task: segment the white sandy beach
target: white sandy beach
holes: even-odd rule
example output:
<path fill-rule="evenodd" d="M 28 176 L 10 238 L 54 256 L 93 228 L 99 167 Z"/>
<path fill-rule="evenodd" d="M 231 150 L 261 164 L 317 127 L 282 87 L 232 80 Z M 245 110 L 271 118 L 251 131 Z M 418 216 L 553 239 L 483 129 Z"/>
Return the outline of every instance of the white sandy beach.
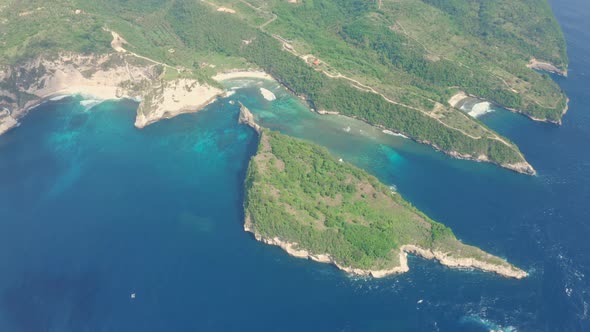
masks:
<path fill-rule="evenodd" d="M 461 91 L 451 97 L 448 102 L 452 107 L 456 107 L 461 101 L 468 97 L 468 96 L 465 92 Z"/>
<path fill-rule="evenodd" d="M 476 104 L 468 112 L 469 115 L 475 118 L 477 118 L 483 115 L 494 111 L 494 110 L 491 106 L 493 105 L 489 102 L 484 101 Z"/>
<path fill-rule="evenodd" d="M 233 71 L 224 73 L 220 73 L 212 77 L 215 81 L 223 81 L 232 79 L 249 78 L 258 79 L 271 80 L 275 80 L 272 76 L 263 71 L 255 71 Z"/>

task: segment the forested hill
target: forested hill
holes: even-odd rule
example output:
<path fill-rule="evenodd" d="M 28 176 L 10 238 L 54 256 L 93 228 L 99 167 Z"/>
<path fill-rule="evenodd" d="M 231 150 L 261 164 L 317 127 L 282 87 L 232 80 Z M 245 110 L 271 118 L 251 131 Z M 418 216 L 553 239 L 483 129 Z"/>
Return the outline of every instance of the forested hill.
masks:
<path fill-rule="evenodd" d="M 451 17 L 456 25 L 467 34 L 484 40 L 490 44 L 520 49 L 525 55 L 529 54 L 551 62 L 563 69 L 567 69 L 567 58 L 565 41 L 557 22 L 553 17 L 552 11 L 547 1 L 530 0 L 526 1 L 486 1 L 440 0 L 422 0 L 426 3 L 438 8 Z"/>
<path fill-rule="evenodd" d="M 217 72 L 240 68 L 262 68 L 273 75 L 295 93 L 304 97 L 314 109 L 340 112 L 407 135 L 456 156 L 493 162 L 518 171 L 533 172 L 516 146 L 481 123 L 449 105 L 450 97 L 461 91 L 483 98 L 541 120 L 560 122 L 567 98 L 549 76 L 526 67 L 531 58 L 549 62 L 562 69 L 567 67 L 564 39 L 546 0 L 498 0 L 492 4 L 483 0 L 398 0 L 394 1 L 352 0 L 166 0 L 54 0 L 50 5 L 40 0 L 0 0 L 0 64 L 14 66 L 41 55 L 48 56 L 62 52 L 101 53 L 112 52 L 110 31 L 115 31 L 127 41 L 126 49 L 147 58 L 178 68 L 212 84 L 209 78 Z M 0 88 L 10 84 L 2 82 Z"/>
<path fill-rule="evenodd" d="M 253 233 L 259 240 L 280 246 L 298 257 L 308 257 L 318 261 L 334 264 L 347 272 L 380 276 L 407 271 L 408 267 L 404 252 L 411 252 L 429 259 L 437 259 L 444 265 L 455 267 L 476 268 L 519 279 L 527 276 L 527 273 L 498 258 L 457 240 L 450 228 L 432 220 L 409 204 L 398 194 L 365 172 L 331 156 L 327 150 L 311 143 L 262 129 L 257 153 L 250 162 L 245 183 L 245 229 Z"/>

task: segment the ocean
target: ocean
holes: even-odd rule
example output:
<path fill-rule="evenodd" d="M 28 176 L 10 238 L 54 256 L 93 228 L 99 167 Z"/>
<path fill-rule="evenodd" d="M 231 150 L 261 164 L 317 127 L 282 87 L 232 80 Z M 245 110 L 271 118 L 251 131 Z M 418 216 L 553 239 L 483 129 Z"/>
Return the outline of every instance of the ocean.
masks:
<path fill-rule="evenodd" d="M 234 81 L 225 83 L 236 92 L 195 114 L 186 114 L 138 130 L 132 126 L 137 104 L 129 101 L 105 102 L 90 108 L 78 96 L 44 104 L 30 113 L 19 128 L 0 137 L 0 332 L 73 331 L 481 331 L 588 331 L 590 326 L 590 148 L 590 2 L 583 0 L 553 1 L 554 9 L 567 37 L 571 72 L 567 79 L 555 77 L 571 99 L 570 110 L 561 126 L 533 122 L 522 116 L 499 109 L 481 116 L 483 122 L 516 142 L 539 174 L 533 178 L 487 164 L 453 159 L 403 137 L 388 135 L 364 123 L 337 116 L 320 116 L 307 110 L 302 103 L 273 82 Z M 256 152 L 256 136 L 252 129 L 237 123 L 238 111 L 237 99 L 250 108 L 263 126 L 327 146 L 335 156 L 370 171 L 431 217 L 450 226 L 462 241 L 503 257 L 531 274 L 526 280 L 513 280 L 482 272 L 453 270 L 431 261 L 410 257 L 410 273 L 377 280 L 350 276 L 333 267 L 291 257 L 278 248 L 264 245 L 243 231 L 243 182 L 249 158 Z M 260 86 L 275 92 L 277 99 L 269 102 L 260 95 Z"/>

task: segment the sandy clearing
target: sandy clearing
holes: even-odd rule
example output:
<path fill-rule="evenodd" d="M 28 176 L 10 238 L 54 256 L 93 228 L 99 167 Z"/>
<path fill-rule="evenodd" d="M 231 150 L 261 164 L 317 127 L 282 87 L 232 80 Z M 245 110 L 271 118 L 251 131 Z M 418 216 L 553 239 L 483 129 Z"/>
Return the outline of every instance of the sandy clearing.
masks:
<path fill-rule="evenodd" d="M 235 71 L 220 73 L 212 77 L 215 81 L 221 81 L 233 79 L 246 78 L 260 79 L 271 80 L 275 80 L 272 76 L 263 71 L 257 71 L 251 70 L 253 71 Z"/>

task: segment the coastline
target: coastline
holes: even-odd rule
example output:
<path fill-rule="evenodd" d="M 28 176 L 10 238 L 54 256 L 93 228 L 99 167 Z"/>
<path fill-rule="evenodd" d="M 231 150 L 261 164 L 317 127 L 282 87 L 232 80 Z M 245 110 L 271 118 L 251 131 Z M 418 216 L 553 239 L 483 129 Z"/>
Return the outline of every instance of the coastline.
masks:
<path fill-rule="evenodd" d="M 0 81 L 13 79 L 28 80 L 34 83 L 26 85 L 22 84 L 16 86 L 27 86 L 14 91 L 0 89 L 0 95 L 8 98 L 0 104 L 0 135 L 18 126 L 20 120 L 31 110 L 46 102 L 59 99 L 60 97 L 77 95 L 99 101 L 129 99 L 139 102 L 135 124 L 138 129 L 160 120 L 174 117 L 180 114 L 199 111 L 225 93 L 222 89 L 201 83 L 194 79 L 182 78 L 166 81 L 162 79 L 159 65 L 133 58 L 133 62 L 128 62 L 129 55 L 120 52 L 102 55 L 62 54 L 53 59 L 38 58 L 14 68 L 6 67 L 1 76 Z M 30 100 L 23 104 L 16 103 L 19 94 L 26 94 Z M 14 76 L 19 72 L 19 76 Z"/>
<path fill-rule="evenodd" d="M 128 99 L 138 101 L 138 99 L 127 96 L 123 96 L 109 95 L 105 97 L 105 94 L 101 93 L 97 94 L 90 93 L 82 87 L 78 86 L 80 89 L 75 88 L 58 91 L 54 94 L 50 94 L 44 97 L 28 102 L 23 106 L 11 112 L 5 108 L 0 112 L 0 136 L 11 130 L 21 125 L 20 120 L 26 116 L 32 110 L 48 102 L 54 101 L 58 101 L 57 96 L 60 100 L 67 97 L 79 96 L 89 100 L 96 100 L 100 102 L 111 100 L 119 100 Z"/>
<path fill-rule="evenodd" d="M 402 245 L 399 249 L 399 265 L 384 269 L 362 269 L 345 266 L 337 262 L 330 254 L 324 253 L 313 253 L 305 249 L 299 247 L 297 243 L 286 241 L 278 237 L 268 238 L 263 236 L 255 230 L 252 217 L 244 204 L 244 231 L 248 232 L 254 235 L 255 239 L 266 244 L 280 247 L 290 255 L 299 258 L 309 259 L 321 263 L 331 264 L 341 270 L 354 275 L 367 276 L 379 278 L 402 273 L 409 271 L 407 255 L 412 254 L 430 260 L 436 260 L 441 264 L 450 268 L 467 269 L 477 269 L 486 272 L 492 272 L 507 278 L 523 279 L 529 275 L 526 272 L 494 256 L 475 248 L 479 253 L 485 257 L 492 259 L 499 259 L 504 264 L 495 264 L 468 257 L 451 257 L 451 254 L 438 250 L 425 249 L 413 244 L 408 244 Z M 251 127 L 258 133 L 258 138 L 260 142 L 262 128 L 257 124 L 252 113 L 240 101 L 240 110 L 238 122 Z"/>
<path fill-rule="evenodd" d="M 202 84 L 195 80 L 191 79 L 177 79 L 177 80 L 165 82 L 154 86 L 143 93 L 142 100 L 137 110 L 135 126 L 140 129 L 145 127 L 162 119 L 167 119 L 172 118 L 181 114 L 197 112 L 213 102 L 219 97 L 225 95 L 224 91 L 218 88 Z"/>
<path fill-rule="evenodd" d="M 535 176 L 537 173 L 530 163 L 525 160 L 521 162 L 510 164 L 504 164 L 500 163 L 490 160 L 487 156 L 483 155 L 479 155 L 478 157 L 474 157 L 471 155 L 466 154 L 462 154 L 456 151 L 447 152 L 443 150 L 432 144 L 431 145 L 436 149 L 434 150 L 440 151 L 456 159 L 464 160 L 468 160 L 478 162 L 486 162 L 515 172 L 527 175 Z"/>
<path fill-rule="evenodd" d="M 526 160 L 513 164 L 503 164 L 490 160 L 486 155 L 481 155 L 476 157 L 469 154 L 462 154 L 456 151 L 449 151 L 442 149 L 438 146 L 430 141 L 420 140 L 392 130 L 381 125 L 373 124 L 363 119 L 351 116 L 341 114 L 335 111 L 317 110 L 319 111 L 313 111 L 321 115 L 336 115 L 345 117 L 356 120 L 362 121 L 372 126 L 382 130 L 384 133 L 409 139 L 421 144 L 427 145 L 437 151 L 456 159 L 473 161 L 478 162 L 485 162 L 519 173 L 527 175 L 537 175 L 536 170 Z"/>
<path fill-rule="evenodd" d="M 164 119 L 169 119 L 182 114 L 198 112 L 225 94 L 224 91 L 213 87 L 201 86 L 201 89 L 194 90 L 183 94 L 174 94 L 178 89 L 164 88 L 163 103 L 149 105 L 150 110 L 146 116 L 142 111 L 147 108 L 145 98 L 122 93 L 120 87 L 98 87 L 90 85 L 77 85 L 45 95 L 34 101 L 28 103 L 21 109 L 16 112 L 17 117 L 8 112 L 9 121 L 0 122 L 0 135 L 20 125 L 19 120 L 25 116 L 32 110 L 48 102 L 55 101 L 55 97 L 65 97 L 80 96 L 85 99 L 94 100 L 101 102 L 110 100 L 114 101 L 126 99 L 135 101 L 139 103 L 135 124 L 136 128 L 141 129 L 149 125 Z M 0 120 L 3 112 L 7 112 L 7 109 L 0 112 Z"/>
<path fill-rule="evenodd" d="M 158 65 L 153 63 L 135 64 L 131 65 L 126 60 L 127 54 L 115 46 L 117 53 L 102 55 L 63 54 L 52 60 L 37 58 L 19 68 L 7 68 L 1 76 L 1 80 L 9 79 L 13 73 L 20 69 L 30 73 L 43 72 L 34 79 L 35 83 L 31 85 L 25 90 L 19 92 L 28 94 L 35 97 L 23 105 L 8 103 L 0 105 L 0 136 L 18 126 L 22 118 L 31 110 L 55 98 L 78 95 L 83 97 L 101 101 L 129 99 L 139 102 L 135 123 L 136 127 L 141 129 L 162 119 L 168 119 L 181 114 L 197 112 L 212 103 L 219 97 L 226 95 L 227 91 L 201 83 L 193 79 L 178 79 L 171 81 L 162 81 L 157 72 Z M 275 80 L 272 76 L 263 71 L 255 70 L 235 70 L 215 75 L 211 78 L 217 81 L 244 78 Z M 0 90 L 0 95 L 4 95 L 12 100 L 17 100 L 16 92 Z M 106 68 L 100 66 L 114 61 L 114 66 Z"/>
<path fill-rule="evenodd" d="M 513 108 L 506 107 L 486 100 L 485 101 L 497 106 L 518 114 L 520 114 L 534 121 L 539 122 L 550 123 L 558 125 L 562 125 L 562 119 L 565 115 L 569 109 L 569 103 L 570 99 L 566 96 L 566 104 L 564 108 L 561 113 L 561 116 L 560 120 L 542 119 Z M 482 98 L 475 96 L 467 94 L 461 91 L 451 97 L 448 101 L 449 105 L 456 108 L 459 103 L 467 98 L 474 98 L 478 99 L 483 100 Z"/>
<path fill-rule="evenodd" d="M 261 128 L 256 122 L 254 116 L 249 109 L 245 106 L 239 101 L 238 101 L 240 108 L 238 123 L 247 125 L 252 128 L 259 134 L 260 134 L 262 129 Z"/>
<path fill-rule="evenodd" d="M 382 130 L 384 133 L 405 138 L 410 139 L 418 143 L 430 146 L 436 150 L 455 158 L 481 162 L 482 161 L 486 161 L 496 165 L 502 167 L 524 174 L 536 174 L 536 173 L 530 164 L 526 163 L 530 169 L 529 170 L 511 167 L 510 165 L 504 165 L 486 160 L 471 157 L 470 155 L 462 155 L 454 151 L 446 151 L 441 149 L 433 143 L 425 141 L 421 141 L 408 136 L 380 125 L 373 124 L 363 119 L 351 116 L 344 115 L 337 111 L 319 110 L 315 110 L 308 106 L 310 111 L 321 115 L 343 116 L 352 119 L 362 121 L 372 126 Z M 276 81 L 272 76 L 262 71 L 247 71 L 236 70 L 214 76 L 213 79 L 220 81 L 239 78 L 245 78 L 266 79 Z M 260 132 L 260 126 L 253 121 L 250 122 L 246 121 L 239 123 L 244 123 L 252 127 L 258 132 Z M 287 90 L 307 104 L 305 98 L 296 95 L 286 86 L 279 82 L 279 83 L 287 88 Z M 248 111 L 250 115 L 249 119 L 253 119 L 253 116 L 247 108 L 240 102 L 241 107 Z M 240 112 L 240 117 L 242 113 Z"/>
<path fill-rule="evenodd" d="M 561 76 L 566 77 L 568 76 L 568 72 L 567 68 L 565 69 L 561 69 L 551 63 L 546 61 L 542 61 L 533 57 L 526 66 L 531 69 L 534 69 L 543 71 L 556 74 Z"/>
<path fill-rule="evenodd" d="M 212 79 L 219 82 L 227 80 L 244 78 L 269 80 L 276 81 L 272 76 L 264 71 L 258 70 L 235 70 L 226 72 L 222 73 L 219 73 L 213 76 Z"/>
<path fill-rule="evenodd" d="M 528 276 L 528 273 L 508 264 L 506 266 L 484 262 L 473 258 L 455 258 L 444 252 L 437 250 L 425 249 L 415 245 L 407 244 L 400 247 L 399 252 L 399 265 L 388 269 L 373 270 L 356 268 L 344 266 L 335 261 L 329 254 L 314 254 L 304 249 L 297 248 L 299 244 L 281 240 L 279 237 L 270 238 L 266 238 L 257 233 L 253 228 L 252 220 L 246 211 L 244 226 L 244 230 L 254 235 L 256 240 L 269 245 L 278 246 L 290 255 L 297 258 L 308 259 L 321 263 L 330 264 L 347 273 L 359 276 L 367 276 L 375 278 L 381 278 L 408 272 L 409 268 L 407 256 L 411 254 L 429 260 L 435 260 L 442 265 L 449 268 L 460 269 L 474 269 L 486 272 L 495 273 L 503 277 L 517 279 L 522 279 Z"/>
<path fill-rule="evenodd" d="M 556 120 L 543 119 L 537 118 L 533 116 L 520 111 L 516 109 L 509 108 L 505 108 L 512 112 L 524 115 L 525 116 L 534 121 L 554 124 L 560 126 L 563 124 L 563 118 L 567 113 L 569 109 L 569 104 L 570 100 L 569 97 L 566 97 L 566 103 L 564 109 L 562 110 L 561 117 L 559 120 L 555 121 Z"/>
<path fill-rule="evenodd" d="M 126 64 L 124 52 L 100 56 L 63 55 L 56 61 L 37 59 L 35 64 L 27 66 L 29 71 L 41 65 L 50 69 L 50 73 L 45 73 L 37 81 L 39 86 L 33 85 L 27 92 L 39 98 L 10 113 L 8 117 L 0 118 L 0 134 L 17 126 L 19 120 L 31 109 L 56 96 L 67 95 L 76 95 L 89 96 L 98 100 L 117 100 L 125 98 L 139 101 L 135 124 L 136 128 L 143 128 L 162 119 L 168 119 L 181 114 L 196 112 L 215 101 L 217 97 L 225 95 L 229 92 L 188 79 L 178 79 L 166 82 L 161 81 L 156 73 L 156 65 L 151 63 L 140 66 Z M 370 123 L 363 119 L 347 116 L 353 119 L 359 120 L 389 133 L 396 133 L 419 143 L 428 145 L 435 149 L 455 158 L 491 163 L 516 172 L 535 175 L 535 169 L 525 161 L 515 164 L 502 164 L 491 161 L 485 156 L 476 156 L 443 150 L 431 142 L 418 140 L 380 125 Z M 258 70 L 234 70 L 212 76 L 215 81 L 220 81 L 243 78 L 260 79 L 278 81 L 266 72 Z M 110 60 L 113 56 L 121 62 L 113 68 L 96 70 L 97 66 Z M 455 104 L 469 96 L 464 93 L 460 93 L 452 97 L 449 103 Z M 316 110 L 319 115 L 340 115 L 338 111 Z M 89 68 L 95 70 L 90 76 L 81 73 Z M 69 60 L 68 65 L 64 64 L 65 60 Z M 270 95 L 264 99 L 272 99 Z"/>
<path fill-rule="evenodd" d="M 18 126 L 19 122 L 13 117 L 7 109 L 2 109 L 4 110 L 0 110 L 0 135 L 1 135 Z"/>

